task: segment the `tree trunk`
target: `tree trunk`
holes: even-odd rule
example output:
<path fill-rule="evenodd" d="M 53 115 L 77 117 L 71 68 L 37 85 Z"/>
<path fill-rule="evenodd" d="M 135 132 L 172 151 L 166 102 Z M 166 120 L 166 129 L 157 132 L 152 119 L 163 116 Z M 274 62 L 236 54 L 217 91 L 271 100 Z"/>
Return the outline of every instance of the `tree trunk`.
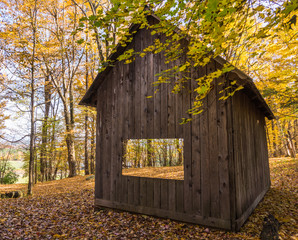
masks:
<path fill-rule="evenodd" d="M 277 151 L 278 153 L 276 139 L 275 129 L 274 120 L 271 121 L 272 131 L 272 135 L 273 151 L 273 157 L 277 157 Z"/>
<path fill-rule="evenodd" d="M 49 114 L 51 103 L 51 93 L 50 89 L 51 89 L 49 76 L 46 76 L 44 86 L 44 97 L 45 103 L 44 120 L 42 126 L 42 140 L 40 156 L 40 167 L 41 177 L 41 181 L 47 180 L 47 175 L 48 170 L 46 168 L 48 160 L 48 153 L 47 149 L 48 139 L 48 122 Z"/>
<path fill-rule="evenodd" d="M 38 176 L 37 161 L 37 157 L 35 156 L 34 158 L 36 161 L 34 165 L 34 184 L 36 184 L 38 180 Z M 34 146 L 34 153 L 36 153 L 36 149 Z"/>
<path fill-rule="evenodd" d="M 140 165 L 141 159 L 141 150 L 140 143 L 138 140 L 136 151 L 137 149 L 136 154 L 136 166 L 134 167 L 138 166 L 136 167 L 140 168 L 141 164 Z"/>
<path fill-rule="evenodd" d="M 85 121 L 85 163 L 84 161 L 85 169 L 85 175 L 89 175 L 90 174 L 89 167 L 89 160 L 88 143 L 88 136 L 89 138 L 88 133 L 88 114 L 86 110 Z"/>
<path fill-rule="evenodd" d="M 65 120 L 66 128 L 66 142 L 68 154 L 69 175 L 68 177 L 73 177 L 77 175 L 76 163 L 75 158 L 75 150 L 74 133 L 74 129 L 73 125 L 70 120 L 69 112 L 67 110 L 67 105 L 65 106 L 64 107 Z"/>
<path fill-rule="evenodd" d="M 167 145 L 168 145 L 166 140 L 164 141 L 163 142 L 163 166 L 167 166 L 168 150 L 167 152 L 168 148 L 167 150 Z"/>
<path fill-rule="evenodd" d="M 28 190 L 27 195 L 32 195 L 33 178 L 34 164 L 34 152 L 35 132 L 35 78 L 34 74 L 35 70 L 35 63 L 34 65 L 35 59 L 36 38 L 36 17 L 37 13 L 36 4 L 36 0 L 35 0 L 33 14 L 32 24 L 32 28 L 33 34 L 32 33 L 33 41 L 32 55 L 31 66 L 31 92 L 30 107 L 31 119 L 30 130 L 31 128 L 30 135 L 30 141 L 29 172 Z"/>
<path fill-rule="evenodd" d="M 89 175 L 90 174 L 89 169 L 89 162 L 88 145 L 88 115 L 88 111 L 86 108 L 85 117 L 85 164 L 84 162 L 85 168 L 85 175 Z M 86 85 L 86 92 L 88 89 L 88 77 L 89 79 L 88 72 L 89 74 L 88 67 L 88 51 L 86 48 L 86 73 L 85 77 Z"/>
<path fill-rule="evenodd" d="M 69 172 L 69 176 L 67 177 L 73 177 L 77 175 L 76 167 L 75 156 L 75 147 L 74 140 L 72 134 L 67 134 L 66 139 L 67 148 L 68 152 L 68 158 Z"/>
<path fill-rule="evenodd" d="M 292 137 L 291 130 L 292 126 L 291 128 L 291 123 L 289 122 L 287 134 L 286 133 L 287 141 L 287 146 L 289 150 L 290 157 L 295 158 L 296 156 L 296 151 L 295 146 L 293 140 L 294 138 Z"/>
<path fill-rule="evenodd" d="M 180 145 L 178 138 L 176 141 L 176 146 L 178 153 L 178 161 L 177 166 L 181 166 L 183 161 L 182 151 L 183 147 L 181 146 Z"/>
<path fill-rule="evenodd" d="M 173 157 L 172 147 L 170 144 L 169 149 L 169 166 L 173 166 L 173 161 L 172 163 Z"/>
<path fill-rule="evenodd" d="M 147 142 L 147 158 L 148 166 L 151 167 L 153 166 L 152 157 L 152 143 L 151 145 L 152 140 L 150 139 L 148 139 Z"/>

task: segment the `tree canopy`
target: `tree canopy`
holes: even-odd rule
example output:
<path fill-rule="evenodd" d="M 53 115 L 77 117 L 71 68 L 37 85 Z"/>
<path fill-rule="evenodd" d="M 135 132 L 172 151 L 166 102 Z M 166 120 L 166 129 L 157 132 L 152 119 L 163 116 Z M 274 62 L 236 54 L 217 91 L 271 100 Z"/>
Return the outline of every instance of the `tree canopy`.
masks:
<path fill-rule="evenodd" d="M 61 176 L 74 176 L 80 172 L 80 166 L 85 164 L 86 173 L 94 171 L 95 149 L 95 110 L 87 107 L 78 107 L 78 103 L 98 71 L 102 71 L 110 64 L 109 57 L 115 50 L 117 45 L 126 46 L 131 40 L 134 33 L 130 29 L 131 24 L 139 24 L 141 28 L 151 28 L 153 34 L 164 34 L 167 38 L 163 41 L 157 41 L 142 52 L 136 52 L 130 49 L 117 59 L 128 63 L 134 60 L 136 55 L 144 56 L 148 53 L 164 52 L 169 62 L 181 57 L 178 42 L 185 38 L 189 41 L 185 62 L 169 71 L 160 74 L 156 85 L 167 83 L 172 73 L 178 73 L 182 77 L 174 83 L 173 94 L 179 92 L 187 77 L 190 66 L 204 66 L 213 58 L 220 56 L 230 62 L 222 69 L 197 79 L 196 102 L 189 111 L 190 114 L 200 114 L 203 109 L 202 100 L 210 90 L 212 80 L 230 71 L 236 67 L 251 76 L 278 119 L 268 124 L 270 155 L 294 155 L 297 144 L 297 45 L 297 20 L 298 6 L 296 0 L 290 1 L 232 1 L 204 0 L 200 1 L 146 0 L 137 1 L 99 0 L 52 0 L 48 1 L 34 0 L 0 0 L 0 85 L 1 93 L 10 104 L 14 103 L 15 115 L 31 118 L 31 131 L 24 125 L 24 136 L 31 136 L 32 143 L 31 152 L 35 166 L 35 181 L 55 179 L 60 171 Z M 155 14 L 161 20 L 157 24 L 149 25 L 146 15 Z M 224 98 L 231 96 L 236 90 L 241 90 L 241 86 L 226 89 Z M 0 120 L 6 118 L 4 101 L 0 105 Z"/>

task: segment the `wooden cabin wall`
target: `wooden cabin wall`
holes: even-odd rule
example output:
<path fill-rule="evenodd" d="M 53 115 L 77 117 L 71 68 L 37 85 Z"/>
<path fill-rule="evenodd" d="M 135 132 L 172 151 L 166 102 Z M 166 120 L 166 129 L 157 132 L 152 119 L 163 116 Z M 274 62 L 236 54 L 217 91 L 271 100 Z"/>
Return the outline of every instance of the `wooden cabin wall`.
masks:
<path fill-rule="evenodd" d="M 180 125 L 181 117 L 188 117 L 187 111 L 190 107 L 196 96 L 190 92 L 196 87 L 195 79 L 219 68 L 218 64 L 214 60 L 206 66 L 190 70 L 189 77 L 193 80 L 184 85 L 182 92 L 177 94 L 170 93 L 174 84 L 162 84 L 156 93 L 157 87 L 152 85 L 157 79 L 156 74 L 162 71 L 180 63 L 183 59 L 167 64 L 162 53 L 154 55 L 150 53 L 143 58 L 137 56 L 135 61 L 129 64 L 117 62 L 98 89 L 97 100 L 98 123 L 97 128 L 97 143 L 95 201 L 96 206 L 103 206 L 132 211 L 217 227 L 230 229 L 229 167 L 229 152 L 227 126 L 227 107 L 226 102 L 217 100 L 223 87 L 215 85 L 205 101 L 205 110 L 202 114 L 198 115 L 188 124 Z M 123 140 L 137 138 L 184 138 L 184 180 L 176 180 L 156 179 L 127 176 L 122 176 L 121 170 L 123 150 Z M 141 29 L 136 35 L 129 47 L 135 48 L 136 51 L 140 51 L 149 45 L 158 36 L 152 36 L 149 30 Z M 178 80 L 180 76 L 175 76 L 173 81 Z M 223 81 L 222 77 L 215 81 Z"/>
<path fill-rule="evenodd" d="M 234 156 L 235 192 L 236 210 L 235 208 L 236 220 L 236 228 L 239 228 L 266 193 L 270 186 L 270 177 L 267 144 L 266 138 L 265 119 L 264 114 L 260 111 L 247 95 L 242 92 L 237 92 L 232 99 L 234 138 Z"/>

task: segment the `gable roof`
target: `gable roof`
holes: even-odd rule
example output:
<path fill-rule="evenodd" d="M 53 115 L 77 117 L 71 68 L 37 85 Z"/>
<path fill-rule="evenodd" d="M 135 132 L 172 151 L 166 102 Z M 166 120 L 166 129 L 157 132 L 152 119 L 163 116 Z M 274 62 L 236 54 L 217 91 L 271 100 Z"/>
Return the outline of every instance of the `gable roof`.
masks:
<path fill-rule="evenodd" d="M 102 72 L 98 73 L 98 74 L 89 88 L 79 103 L 79 105 L 93 106 L 97 106 L 96 105 L 92 100 L 93 95 L 95 94 L 98 88 L 103 81 L 108 72 L 114 67 L 110 65 L 108 65 Z M 116 47 L 116 51 L 109 56 L 107 60 L 107 61 L 112 63 L 113 62 L 117 61 L 118 57 L 123 54 L 128 46 L 128 42 L 126 46 L 122 46 L 119 42 Z M 132 24 L 129 29 L 129 33 L 136 32 L 132 35 L 133 39 L 139 29 L 140 28 L 140 24 Z"/>
<path fill-rule="evenodd" d="M 264 99 L 251 78 L 246 74 L 242 71 L 236 68 L 227 74 L 227 80 L 237 80 L 237 84 L 241 85 L 245 88 L 239 91 L 244 91 L 269 120 L 275 119 L 275 117 L 270 108 Z M 96 106 L 96 101 L 95 97 L 97 90 L 101 84 L 104 80 L 106 76 L 113 67 L 114 66 L 108 65 L 103 71 L 98 74 L 84 96 L 79 103 L 79 105 Z M 116 47 L 116 51 L 109 56 L 107 60 L 110 62 L 116 62 L 119 56 L 123 54 L 128 46 L 128 42 L 124 48 L 120 43 Z M 140 29 L 140 24 L 132 24 L 129 29 L 129 33 L 134 33 L 131 38 L 134 38 L 136 34 Z M 213 59 L 221 65 L 229 62 L 223 58 L 218 56 Z M 147 17 L 152 17 L 154 20 L 159 22 L 160 20 L 156 15 L 151 14 Z"/>

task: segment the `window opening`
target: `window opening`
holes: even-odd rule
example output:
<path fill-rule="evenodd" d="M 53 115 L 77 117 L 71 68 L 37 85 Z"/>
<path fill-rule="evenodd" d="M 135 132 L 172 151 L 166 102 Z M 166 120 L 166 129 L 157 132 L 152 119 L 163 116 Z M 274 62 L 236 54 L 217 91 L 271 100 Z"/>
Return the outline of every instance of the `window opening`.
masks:
<path fill-rule="evenodd" d="M 178 138 L 176 139 L 130 139 L 126 140 L 123 144 L 124 153 L 122 165 L 122 175 L 144 177 L 156 178 L 184 180 L 183 159 L 183 144 L 184 142 L 182 138 Z"/>

